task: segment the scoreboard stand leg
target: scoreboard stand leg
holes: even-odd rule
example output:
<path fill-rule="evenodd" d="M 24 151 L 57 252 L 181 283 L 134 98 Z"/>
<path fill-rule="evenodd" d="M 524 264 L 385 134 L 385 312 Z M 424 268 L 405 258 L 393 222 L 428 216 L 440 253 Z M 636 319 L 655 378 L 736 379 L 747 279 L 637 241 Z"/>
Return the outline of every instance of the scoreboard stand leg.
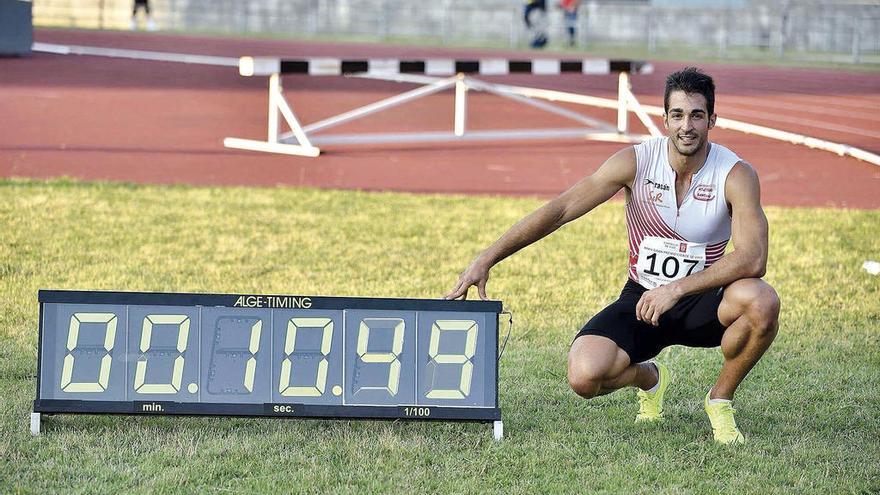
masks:
<path fill-rule="evenodd" d="M 33 412 L 30 415 L 30 430 L 32 435 L 36 436 L 40 435 L 41 425 L 41 413 Z"/>
<path fill-rule="evenodd" d="M 499 441 L 503 439 L 503 421 L 493 421 L 493 437 L 495 441 Z"/>

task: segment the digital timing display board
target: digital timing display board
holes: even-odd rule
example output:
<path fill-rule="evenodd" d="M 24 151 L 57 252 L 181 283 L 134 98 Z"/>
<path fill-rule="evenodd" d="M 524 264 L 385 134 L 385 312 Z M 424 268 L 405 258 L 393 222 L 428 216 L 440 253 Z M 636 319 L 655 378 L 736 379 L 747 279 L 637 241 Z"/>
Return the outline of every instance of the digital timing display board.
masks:
<path fill-rule="evenodd" d="M 468 301 L 255 295 L 63 291 L 41 290 L 37 393 L 34 413 L 94 413 L 211 415 L 464 420 L 492 422 L 501 420 L 498 404 L 498 301 Z"/>

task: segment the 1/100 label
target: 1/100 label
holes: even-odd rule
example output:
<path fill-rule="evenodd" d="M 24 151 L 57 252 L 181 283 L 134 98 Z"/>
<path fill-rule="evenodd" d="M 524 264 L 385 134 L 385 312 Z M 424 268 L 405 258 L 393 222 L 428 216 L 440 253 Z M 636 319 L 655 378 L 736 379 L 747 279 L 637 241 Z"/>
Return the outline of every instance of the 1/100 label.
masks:
<path fill-rule="evenodd" d="M 402 407 L 404 416 L 411 417 L 429 417 L 431 412 L 430 408 L 426 407 Z"/>

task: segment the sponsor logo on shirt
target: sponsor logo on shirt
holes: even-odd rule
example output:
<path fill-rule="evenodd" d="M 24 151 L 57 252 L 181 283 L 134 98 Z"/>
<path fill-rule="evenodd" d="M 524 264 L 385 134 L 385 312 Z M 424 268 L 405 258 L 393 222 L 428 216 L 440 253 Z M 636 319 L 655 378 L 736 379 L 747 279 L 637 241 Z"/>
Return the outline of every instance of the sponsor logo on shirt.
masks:
<path fill-rule="evenodd" d="M 712 201 L 715 197 L 715 186 L 711 184 L 698 184 L 694 190 L 693 195 L 694 199 L 702 201 Z"/>
<path fill-rule="evenodd" d="M 646 178 L 646 184 L 649 185 L 653 186 L 654 188 L 666 191 L 670 190 L 670 186 L 665 184 L 657 183 L 651 180 Z"/>

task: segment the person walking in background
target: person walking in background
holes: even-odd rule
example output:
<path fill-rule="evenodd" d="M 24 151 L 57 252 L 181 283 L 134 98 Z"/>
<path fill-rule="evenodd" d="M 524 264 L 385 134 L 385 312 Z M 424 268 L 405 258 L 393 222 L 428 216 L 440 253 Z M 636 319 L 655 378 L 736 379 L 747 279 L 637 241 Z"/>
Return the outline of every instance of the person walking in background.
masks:
<path fill-rule="evenodd" d="M 541 49 L 546 45 L 548 40 L 546 27 L 547 21 L 546 0 L 526 0 L 526 4 L 524 10 L 524 22 L 530 34 L 530 47 L 534 49 Z"/>
<path fill-rule="evenodd" d="M 149 0 L 134 0 L 134 2 L 130 26 L 131 30 L 136 30 L 138 26 L 137 17 L 138 10 L 143 9 L 145 13 L 147 22 L 147 30 L 154 31 L 157 29 L 155 22 L 152 16 Z"/>
<path fill-rule="evenodd" d="M 576 46 L 577 11 L 581 0 L 561 0 L 559 6 L 563 11 L 566 30 L 568 35 L 568 46 L 572 47 Z"/>

